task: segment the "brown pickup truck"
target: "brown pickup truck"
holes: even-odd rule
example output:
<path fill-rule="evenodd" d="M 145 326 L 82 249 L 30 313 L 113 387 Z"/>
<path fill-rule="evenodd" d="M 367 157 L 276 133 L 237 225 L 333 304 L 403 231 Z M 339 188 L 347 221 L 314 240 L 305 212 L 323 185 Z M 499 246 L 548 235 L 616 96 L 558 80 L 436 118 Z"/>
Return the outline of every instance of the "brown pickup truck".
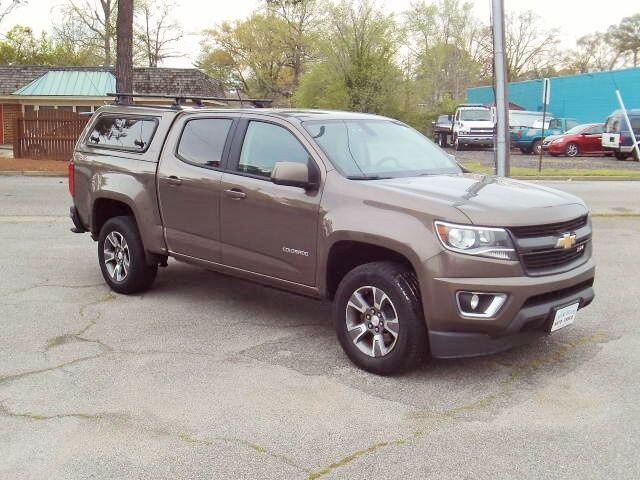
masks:
<path fill-rule="evenodd" d="M 110 105 L 97 110 L 78 142 L 69 169 L 74 231 L 89 232 L 98 243 L 98 259 L 105 281 L 116 292 L 131 294 L 151 287 L 159 266 L 167 266 L 167 257 L 319 299 L 333 300 L 333 323 L 343 349 L 355 364 L 374 373 L 388 374 L 411 368 L 427 357 L 453 358 L 494 353 L 550 333 L 573 322 L 577 310 L 592 302 L 594 274 L 589 210 L 580 199 L 557 190 L 513 180 L 468 173 L 429 139 L 397 120 L 368 114 L 305 110 L 236 109 Z"/>

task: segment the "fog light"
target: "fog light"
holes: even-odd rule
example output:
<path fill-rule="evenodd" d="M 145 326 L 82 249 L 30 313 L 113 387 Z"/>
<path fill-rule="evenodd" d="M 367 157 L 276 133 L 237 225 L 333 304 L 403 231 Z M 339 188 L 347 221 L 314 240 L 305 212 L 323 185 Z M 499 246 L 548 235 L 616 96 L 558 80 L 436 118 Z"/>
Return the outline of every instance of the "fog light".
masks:
<path fill-rule="evenodd" d="M 489 318 L 496 315 L 507 299 L 507 295 L 503 293 L 496 293 L 476 292 L 460 291 L 456 293 L 456 299 L 459 311 L 462 315 L 470 317 Z"/>
<path fill-rule="evenodd" d="M 471 309 L 475 311 L 479 304 L 480 300 L 479 296 L 477 294 L 473 294 L 471 297 L 470 303 Z"/>

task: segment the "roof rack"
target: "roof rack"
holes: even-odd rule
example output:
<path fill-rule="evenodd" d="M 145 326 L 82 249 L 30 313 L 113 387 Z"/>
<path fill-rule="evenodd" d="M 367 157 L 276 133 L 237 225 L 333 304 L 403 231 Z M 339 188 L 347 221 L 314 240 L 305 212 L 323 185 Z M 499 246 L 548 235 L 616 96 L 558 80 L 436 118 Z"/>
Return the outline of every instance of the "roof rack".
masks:
<path fill-rule="evenodd" d="M 173 99 L 172 108 L 179 109 L 189 101 L 193 103 L 198 107 L 203 107 L 206 102 L 215 103 L 223 105 L 229 102 L 239 102 L 241 106 L 245 103 L 252 105 L 257 108 L 264 108 L 274 101 L 270 99 L 250 99 L 238 98 L 210 97 L 197 95 L 185 94 L 170 95 L 164 94 L 134 93 L 125 93 L 120 92 L 116 93 L 107 93 L 107 96 L 116 98 L 115 105 L 122 105 L 127 104 L 125 99 L 142 98 L 165 99 Z"/>

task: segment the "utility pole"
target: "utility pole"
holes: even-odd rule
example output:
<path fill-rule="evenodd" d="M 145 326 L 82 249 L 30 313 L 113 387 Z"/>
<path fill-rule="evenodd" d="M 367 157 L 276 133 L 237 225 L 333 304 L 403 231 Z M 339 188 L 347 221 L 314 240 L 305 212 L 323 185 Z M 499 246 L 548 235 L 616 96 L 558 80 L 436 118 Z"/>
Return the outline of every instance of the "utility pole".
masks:
<path fill-rule="evenodd" d="M 116 32 L 117 50 L 116 73 L 116 91 L 122 93 L 133 93 L 133 0 L 118 0 L 118 6 Z M 132 98 L 123 96 L 122 101 L 128 103 L 132 103 Z"/>
<path fill-rule="evenodd" d="M 496 163 L 496 174 L 499 176 L 509 176 L 510 172 L 509 143 L 508 112 L 508 102 L 507 77 L 505 55 L 504 8 L 504 4 L 503 0 L 492 0 L 492 28 L 494 52 L 494 77 L 496 112 L 496 139 L 495 143 Z"/>

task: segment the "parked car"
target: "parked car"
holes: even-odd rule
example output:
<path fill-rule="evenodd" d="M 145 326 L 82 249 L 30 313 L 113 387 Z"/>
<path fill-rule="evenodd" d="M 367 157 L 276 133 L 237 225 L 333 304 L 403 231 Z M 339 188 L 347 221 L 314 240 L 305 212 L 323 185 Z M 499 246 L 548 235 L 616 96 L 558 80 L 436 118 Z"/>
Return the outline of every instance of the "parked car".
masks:
<path fill-rule="evenodd" d="M 532 128 L 536 121 L 541 121 L 543 116 L 541 112 L 510 109 L 509 112 L 509 129 L 512 135 L 517 133 L 518 131 Z"/>
<path fill-rule="evenodd" d="M 453 128 L 453 115 L 449 114 L 444 115 L 439 115 L 436 121 L 432 122 L 432 128 L 434 139 L 439 146 L 444 148 L 449 146 L 452 138 Z"/>
<path fill-rule="evenodd" d="M 604 124 L 598 123 L 577 125 L 563 134 L 546 136 L 542 145 L 543 150 L 553 156 L 565 155 L 569 157 L 574 157 L 584 154 L 610 154 L 602 147 L 602 135 L 604 128 Z"/>
<path fill-rule="evenodd" d="M 411 127 L 390 118 L 358 113 L 305 110 L 220 109 L 138 105 L 106 105 L 97 111 L 78 140 L 69 170 L 69 187 L 72 197 L 71 217 L 77 232 L 89 231 L 98 244 L 98 262 L 106 284 L 117 293 L 132 294 L 151 287 L 159 266 L 167 266 L 167 257 L 318 299 L 331 299 L 333 324 L 344 351 L 355 364 L 376 374 L 389 374 L 415 366 L 427 356 L 450 358 L 494 353 L 550 333 L 573 322 L 577 311 L 592 302 L 595 268 L 592 256 L 592 229 L 587 205 L 575 196 L 543 186 L 464 172 L 444 151 Z"/>
<path fill-rule="evenodd" d="M 511 139 L 512 145 L 520 149 L 523 154 L 530 154 L 532 153 L 537 155 L 541 153 L 543 136 L 542 120 L 536 120 L 531 128 L 520 130 L 511 134 Z M 550 118 L 545 121 L 544 136 L 561 134 L 578 125 L 576 120 L 569 118 Z"/>
<path fill-rule="evenodd" d="M 456 109 L 453 126 L 453 141 L 455 149 L 460 151 L 471 145 L 478 146 L 489 147 L 493 146 L 495 131 L 495 122 L 493 112 L 491 108 L 480 104 L 461 104 Z"/>
<path fill-rule="evenodd" d="M 633 146 L 633 138 L 629 129 L 625 118 L 621 110 L 617 110 L 608 117 L 602 136 L 602 146 L 609 151 L 612 151 L 618 160 L 624 160 L 631 156 L 637 161 L 639 160 L 637 150 Z M 637 140 L 640 141 L 640 109 L 633 109 L 627 111 L 632 128 Z"/>

